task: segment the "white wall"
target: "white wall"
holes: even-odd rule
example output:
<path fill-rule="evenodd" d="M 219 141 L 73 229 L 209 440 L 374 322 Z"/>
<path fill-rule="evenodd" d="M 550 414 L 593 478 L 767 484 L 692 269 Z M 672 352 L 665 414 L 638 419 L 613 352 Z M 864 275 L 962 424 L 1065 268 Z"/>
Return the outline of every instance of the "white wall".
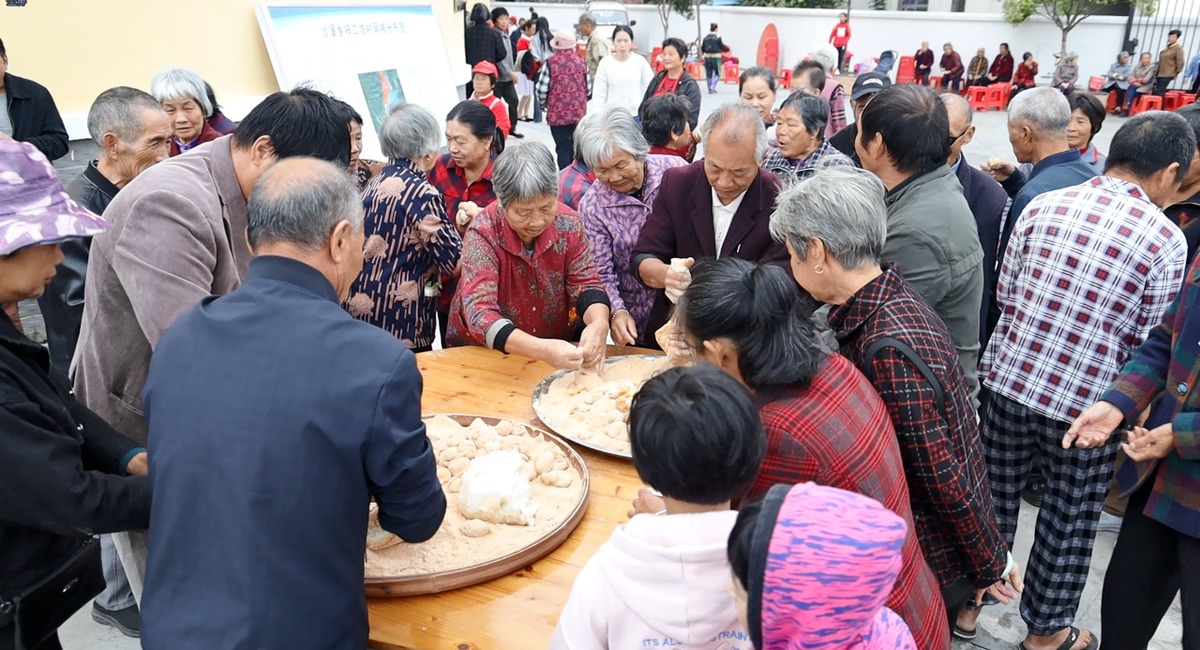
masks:
<path fill-rule="evenodd" d="M 890 49 L 910 56 L 925 39 L 939 53 L 944 42 L 952 42 L 967 64 L 978 47 L 985 47 L 989 58 L 996 56 L 1000 42 L 1008 42 L 1018 60 L 1022 52 L 1031 51 L 1040 65 L 1042 83 L 1048 83 L 1060 48 L 1061 33 L 1052 23 L 1037 16 L 1019 25 L 1009 25 L 999 13 L 972 13 L 874 11 L 852 11 L 853 37 L 849 48 L 857 62 Z M 699 15 L 706 34 L 709 22 L 718 22 L 723 39 L 745 66 L 753 65 L 762 33 L 768 23 L 774 23 L 780 34 L 781 63 L 790 66 L 826 42 L 840 11 L 741 7 L 703 7 Z M 1069 37 L 1068 48 L 1080 54 L 1080 78 L 1104 75 L 1120 50 L 1124 36 L 1126 18 L 1095 16 L 1078 25 Z M 633 29 L 639 50 L 648 53 L 664 39 L 656 5 L 625 5 L 631 19 L 638 21 Z M 583 4 L 537 4 L 539 14 L 547 17 L 553 29 L 574 26 L 583 10 Z M 672 13 L 669 34 L 690 42 L 696 39 L 696 23 Z M 516 16 L 528 16 L 530 2 L 498 2 Z M 1000 4 L 1000 0 L 968 0 L 968 8 Z"/>

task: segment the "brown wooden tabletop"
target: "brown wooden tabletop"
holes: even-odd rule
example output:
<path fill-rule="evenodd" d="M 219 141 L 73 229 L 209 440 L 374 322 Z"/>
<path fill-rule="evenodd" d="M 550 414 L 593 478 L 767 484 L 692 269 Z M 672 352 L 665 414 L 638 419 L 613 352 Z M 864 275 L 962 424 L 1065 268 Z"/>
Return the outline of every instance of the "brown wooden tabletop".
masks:
<path fill-rule="evenodd" d="M 576 446 L 591 474 L 590 502 L 583 520 L 566 541 L 543 559 L 515 573 L 475 586 L 435 595 L 369 600 L 370 634 L 369 647 L 390 650 L 482 650 L 539 649 L 547 647 L 576 575 L 585 563 L 611 535 L 615 526 L 624 522 L 641 483 L 629 460 L 601 454 Z M 532 405 L 533 389 L 554 370 L 544 363 L 479 347 L 463 347 L 417 354 L 417 362 L 424 379 L 422 413 L 455 413 L 484 415 L 537 424 Z M 609 356 L 654 353 L 650 350 L 609 346 Z"/>

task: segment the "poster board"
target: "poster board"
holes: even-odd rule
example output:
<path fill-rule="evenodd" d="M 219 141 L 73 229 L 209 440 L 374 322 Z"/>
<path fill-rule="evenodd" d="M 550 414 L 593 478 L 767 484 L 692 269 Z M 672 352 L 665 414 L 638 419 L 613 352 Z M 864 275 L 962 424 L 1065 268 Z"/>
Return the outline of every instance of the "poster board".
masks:
<path fill-rule="evenodd" d="M 384 160 L 378 141 L 378 131 L 390 105 L 401 101 L 423 105 L 441 120 L 459 100 L 438 20 L 430 4 L 358 5 L 304 5 L 284 3 L 262 3 L 256 5 L 256 13 L 279 87 L 287 91 L 301 84 L 326 92 L 351 104 L 364 117 L 362 158 Z"/>

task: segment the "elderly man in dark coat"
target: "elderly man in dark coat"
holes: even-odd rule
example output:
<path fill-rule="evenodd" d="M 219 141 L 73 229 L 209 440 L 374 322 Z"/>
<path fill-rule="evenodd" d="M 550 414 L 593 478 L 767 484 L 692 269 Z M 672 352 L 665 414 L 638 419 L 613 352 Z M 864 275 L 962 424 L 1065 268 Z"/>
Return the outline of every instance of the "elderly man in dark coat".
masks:
<path fill-rule="evenodd" d="M 341 306 L 363 265 L 363 210 L 357 189 L 339 166 L 309 158 L 294 158 L 276 165 L 259 180 L 249 201 L 248 240 L 256 255 L 242 285 L 227 296 L 208 298 L 174 322 L 156 348 L 143 398 L 150 430 L 150 475 L 156 489 L 146 586 L 143 646 L 146 650 L 229 648 L 364 648 L 368 635 L 363 563 L 370 502 L 378 504 L 380 526 L 409 542 L 428 541 L 442 524 L 447 503 L 436 473 L 436 461 L 421 418 L 422 382 L 413 353 L 394 335 L 350 316 Z"/>
<path fill-rule="evenodd" d="M 712 113 L 703 126 L 705 158 L 690 165 L 668 170 L 663 174 L 658 195 L 641 231 L 631 259 L 631 273 L 649 288 L 660 290 L 646 328 L 647 333 L 653 333 L 666 323 L 671 306 L 690 281 L 690 272 L 672 268 L 671 259 L 735 257 L 753 262 L 774 263 L 787 270 L 790 258 L 784 245 L 773 240 L 769 231 L 770 218 L 781 184 L 773 174 L 759 168 L 769 147 L 761 116 L 754 108 L 740 104 L 726 104 Z"/>
<path fill-rule="evenodd" d="M 995 299 L 999 241 L 1004 217 L 1010 201 L 1004 189 L 988 174 L 971 166 L 962 153 L 962 148 L 971 141 L 976 129 L 972 122 L 972 110 L 966 99 L 956 94 L 944 94 L 939 97 L 947 109 L 949 120 L 949 136 L 951 140 L 951 153 L 948 163 L 957 177 L 975 220 L 983 255 L 984 290 L 980 313 L 980 354 L 986 345 L 990 331 L 987 327 L 988 307 Z"/>

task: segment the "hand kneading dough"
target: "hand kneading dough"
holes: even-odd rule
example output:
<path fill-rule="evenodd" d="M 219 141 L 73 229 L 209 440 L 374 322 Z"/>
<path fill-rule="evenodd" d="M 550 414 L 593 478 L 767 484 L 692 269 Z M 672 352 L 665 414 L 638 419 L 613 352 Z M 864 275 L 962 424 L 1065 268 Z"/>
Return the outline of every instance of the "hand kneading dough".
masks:
<path fill-rule="evenodd" d="M 477 519 L 469 519 L 462 524 L 459 529 L 460 533 L 466 537 L 471 538 L 478 538 L 486 536 L 491 532 L 491 528 L 487 522 Z"/>
<path fill-rule="evenodd" d="M 372 502 L 369 507 L 369 515 L 367 537 L 366 542 L 369 549 L 376 551 L 383 550 L 399 544 L 402 540 L 395 535 L 382 529 L 378 521 L 378 505 Z"/>
<path fill-rule="evenodd" d="M 536 503 L 532 500 L 530 482 L 522 470 L 525 461 L 519 454 L 503 451 L 496 451 L 474 459 L 463 475 L 458 497 L 458 510 L 467 519 L 480 519 L 490 523 L 532 526 L 537 509 Z"/>

